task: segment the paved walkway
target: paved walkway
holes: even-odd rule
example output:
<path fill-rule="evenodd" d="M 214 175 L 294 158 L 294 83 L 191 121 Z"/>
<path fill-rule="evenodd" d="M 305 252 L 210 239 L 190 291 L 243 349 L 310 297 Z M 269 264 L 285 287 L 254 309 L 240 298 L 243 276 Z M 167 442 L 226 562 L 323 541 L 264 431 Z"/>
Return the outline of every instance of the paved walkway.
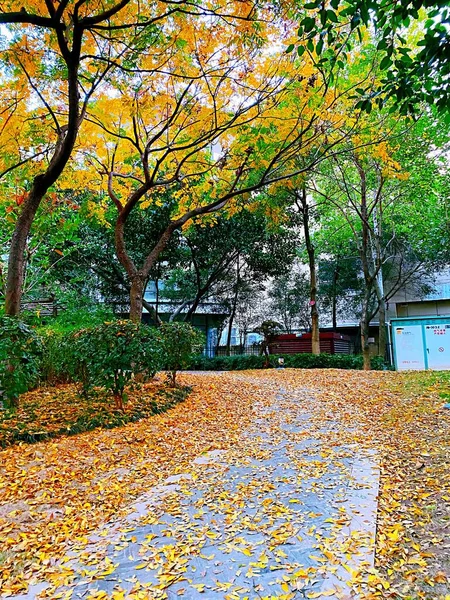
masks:
<path fill-rule="evenodd" d="M 83 552 L 72 553 L 65 569 L 74 569 L 73 598 L 96 597 L 96 592 L 105 592 L 97 597 L 126 598 L 134 591 L 144 591 L 148 598 L 226 599 L 263 598 L 319 598 L 350 599 L 359 597 L 352 583 L 357 572 L 372 565 L 373 557 L 378 479 L 376 457 L 360 453 L 357 447 L 328 447 L 323 441 L 328 431 L 340 426 L 330 417 L 322 427 L 311 427 L 315 400 L 312 392 L 305 390 L 290 392 L 280 389 L 275 403 L 253 407 L 257 418 L 238 446 L 230 451 L 214 451 L 197 458 L 186 473 L 170 477 L 138 500 L 126 520 L 111 524 L 97 533 Z M 19 598 L 34 599 L 44 583 Z M 236 386 L 245 375 L 235 374 Z M 67 586 L 51 594 L 53 598 Z"/>

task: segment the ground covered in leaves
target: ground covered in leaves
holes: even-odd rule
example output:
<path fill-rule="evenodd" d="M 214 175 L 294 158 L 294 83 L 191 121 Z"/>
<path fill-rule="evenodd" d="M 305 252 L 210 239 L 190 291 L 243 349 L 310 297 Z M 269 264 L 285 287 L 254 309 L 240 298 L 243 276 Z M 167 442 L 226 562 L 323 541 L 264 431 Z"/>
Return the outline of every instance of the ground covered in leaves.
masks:
<path fill-rule="evenodd" d="M 185 472 L 196 456 L 215 449 L 239 448 L 243 434 L 258 417 L 256 407 L 259 403 L 268 404 L 281 388 L 309 390 L 314 397 L 315 409 L 311 425 L 317 431 L 329 419 L 338 420 L 339 427 L 326 430 L 323 435 L 324 452 L 331 455 L 338 446 L 356 444 L 379 455 L 381 476 L 375 571 L 352 573 L 355 589 L 360 589 L 364 598 L 450 599 L 450 520 L 450 461 L 449 457 L 450 411 L 443 408 L 448 388 L 448 378 L 439 375 L 327 370 L 286 370 L 239 372 L 239 381 L 234 374 L 184 375 L 184 382 L 194 387 L 187 400 L 168 411 L 112 430 L 99 429 L 72 437 L 63 437 L 31 445 L 22 443 L 7 448 L 0 453 L 0 588 L 3 598 L 24 591 L 30 582 L 47 579 L 57 586 L 65 577 L 57 560 L 73 547 L 83 545 L 90 534 L 107 522 L 126 514 L 133 500 L 170 475 Z M 285 598 L 302 597 L 289 591 Z"/>
<path fill-rule="evenodd" d="M 153 382 L 141 385 L 129 392 L 123 411 L 116 410 L 113 401 L 107 393 L 100 390 L 93 390 L 88 397 L 82 395 L 75 385 L 62 385 L 39 389 L 23 395 L 18 410 L 0 410 L 0 448 L 22 441 L 32 443 L 63 435 L 73 435 L 101 427 L 106 429 L 121 426 L 165 411 L 186 398 L 190 390 L 189 387 L 170 388 L 160 383 Z"/>

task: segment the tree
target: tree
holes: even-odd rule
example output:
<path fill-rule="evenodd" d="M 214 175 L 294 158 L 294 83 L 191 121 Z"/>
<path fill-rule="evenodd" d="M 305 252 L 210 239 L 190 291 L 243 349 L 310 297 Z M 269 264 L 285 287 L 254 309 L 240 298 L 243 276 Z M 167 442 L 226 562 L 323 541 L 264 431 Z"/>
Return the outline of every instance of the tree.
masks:
<path fill-rule="evenodd" d="M 0 160 L 0 180 L 4 180 L 6 188 L 18 180 L 23 198 L 22 209 L 16 222 L 9 249 L 6 298 L 6 312 L 18 315 L 25 272 L 25 248 L 34 218 L 44 196 L 61 177 L 71 158 L 80 129 L 84 124 L 89 105 L 98 96 L 103 83 L 108 82 L 107 103 L 123 82 L 125 72 L 131 80 L 139 72 L 163 73 L 165 63 L 175 56 L 184 43 L 183 36 L 195 36 L 195 25 L 214 17 L 214 8 L 188 3 L 169 4 L 161 2 L 143 5 L 135 0 L 108 1 L 100 8 L 91 2 L 64 0 L 58 3 L 48 0 L 38 9 L 34 2 L 28 2 L 18 11 L 15 3 L 9 0 L 1 5 L 0 22 L 9 30 L 2 74 L 4 84 L 1 94 L 0 138 L 2 149 Z M 231 3 L 216 9 L 225 27 L 245 22 L 247 35 L 251 37 L 251 23 L 258 11 L 251 3 Z M 79 185 L 83 170 L 79 157 L 72 168 Z M 185 76 L 181 67 L 180 77 Z"/>
<path fill-rule="evenodd" d="M 80 225 L 82 221 L 79 200 L 74 194 L 70 198 L 51 193 L 44 199 L 36 215 L 33 229 L 27 239 L 24 254 L 24 263 L 26 267 L 26 276 L 23 283 L 23 296 L 25 301 L 40 300 L 55 298 L 60 290 L 57 275 L 62 263 L 70 262 L 70 256 L 81 245 L 80 232 Z M 7 260 L 10 238 L 21 209 L 21 199 L 13 198 L 0 204 L 0 228 L 2 232 L 0 242 L 0 254 Z M 6 296 L 6 279 L 7 271 L 6 264 L 0 263 L 0 297 L 3 301 Z"/>
<path fill-rule="evenodd" d="M 316 259 L 316 250 L 312 238 L 310 218 L 311 208 L 307 195 L 306 189 L 304 186 L 299 190 L 294 190 L 293 195 L 302 221 L 305 244 L 308 259 L 309 279 L 309 301 L 310 311 L 311 333 L 312 354 L 320 355 L 320 342 L 319 313 L 317 303 L 317 293 L 318 289 Z"/>
<path fill-rule="evenodd" d="M 358 276 L 361 270 L 357 249 L 354 245 L 354 239 L 350 232 L 345 248 L 333 243 L 333 238 L 326 245 L 321 247 L 323 255 L 319 262 L 319 295 L 321 299 L 321 304 L 325 311 L 329 310 L 333 329 L 337 330 L 338 314 L 347 316 L 349 312 L 353 314 L 357 312 L 360 304 L 361 290 L 361 282 Z M 326 232 L 330 233 L 331 229 L 327 228 Z M 337 233 L 333 231 L 331 235 Z"/>
<path fill-rule="evenodd" d="M 373 43 L 378 55 L 377 61 L 382 76 L 372 78 L 356 90 L 361 97 L 357 107 L 369 113 L 373 107 L 388 104 L 401 114 L 419 113 L 421 103 L 426 102 L 445 112 L 449 108 L 450 47 L 448 28 L 450 13 L 447 0 L 401 0 L 395 3 L 372 0 L 333 0 L 328 7 L 320 0 L 313 0 L 305 4 L 298 31 L 299 40 L 298 53 L 315 53 L 317 66 L 331 73 L 346 68 L 348 57 L 364 41 L 367 45 L 367 38 L 374 30 Z M 291 52 L 297 44 L 293 43 L 287 48 Z"/>
<path fill-rule="evenodd" d="M 99 30 L 114 31 L 115 26 L 124 18 L 123 9 L 131 2 L 124 0 L 92 12 L 83 1 L 72 6 L 67 0 L 55 5 L 51 0 L 46 3 L 45 14 L 37 14 L 32 3 L 15 12 L 13 2 L 3 3 L 0 22 L 9 26 L 12 36 L 6 53 L 12 68 L 4 73 L 7 85 L 3 102 L 1 135 L 3 150 L 1 176 L 5 178 L 18 168 L 29 182 L 24 191 L 22 209 L 16 222 L 9 250 L 5 308 L 9 315 L 19 314 L 25 268 L 25 249 L 33 220 L 44 196 L 60 177 L 69 160 L 89 102 L 110 70 L 110 65 L 103 66 L 92 57 L 85 54 L 87 48 L 98 36 Z M 114 51 L 114 33 L 111 38 L 107 52 L 123 55 L 124 51 Z M 20 129 L 22 122 L 26 124 L 24 137 L 21 133 L 15 140 L 13 130 Z M 30 132 L 29 122 L 34 124 Z M 18 23 L 23 30 L 15 28 Z M 100 43 L 97 48 L 105 47 Z"/>
<path fill-rule="evenodd" d="M 265 289 L 264 283 L 258 282 L 245 282 L 241 289 L 239 296 L 236 310 L 235 321 L 239 331 L 239 338 L 242 352 L 245 346 L 248 342 L 248 335 L 253 332 L 255 328 L 263 321 L 268 312 L 267 302 L 264 295 Z"/>
<path fill-rule="evenodd" d="M 436 149 L 430 139 L 430 132 L 436 131 L 435 142 L 440 137 L 439 124 L 434 120 L 429 121 L 424 136 L 423 124 L 425 120 L 413 129 L 401 131 L 401 136 L 390 134 L 390 139 L 375 146 L 370 146 L 363 152 L 348 145 L 348 153 L 328 162 L 325 180 L 319 178 L 316 182 L 315 192 L 338 210 L 351 232 L 357 247 L 364 283 L 361 312 L 361 337 L 365 369 L 370 368 L 369 339 L 369 322 L 378 313 L 380 334 L 379 351 L 384 358 L 386 344 L 385 310 L 386 302 L 403 286 L 417 281 L 432 270 L 437 268 L 439 252 L 436 243 L 442 223 L 435 229 L 429 228 L 441 206 L 434 201 L 429 179 L 430 171 L 434 171 L 438 176 L 439 162 L 432 163 L 431 151 Z M 428 202 L 424 205 L 422 193 L 417 193 L 426 183 Z M 424 221 L 424 209 L 435 214 L 434 218 Z M 411 226 L 416 229 L 416 234 L 405 235 L 405 225 L 409 230 Z M 412 163 L 406 159 L 414 147 Z M 419 151 L 424 156 L 424 163 L 417 159 Z M 403 160 L 401 165 L 396 158 Z"/>
<path fill-rule="evenodd" d="M 235 289 L 238 278 L 245 287 L 255 281 L 279 274 L 288 269 L 295 256 L 295 247 L 294 232 L 289 223 L 273 224 L 270 217 L 260 212 L 251 212 L 245 208 L 227 218 L 219 214 L 211 224 L 200 221 L 194 223 L 186 230 L 184 236 L 186 253 L 184 265 L 173 274 L 170 289 L 166 288 L 165 294 L 170 298 L 179 302 L 177 316 L 182 310 L 187 309 L 185 317 L 187 321 L 191 320 L 203 298 L 221 298 L 221 303 L 229 300 L 229 292 Z"/>
<path fill-rule="evenodd" d="M 81 243 L 75 243 L 68 236 L 59 248 L 64 258 L 54 268 L 53 277 L 48 279 L 48 287 L 52 287 L 56 295 L 66 289 L 76 290 L 79 294 L 102 300 L 120 314 L 128 313 L 130 288 L 126 273 L 115 254 L 114 231 L 114 215 L 111 210 L 105 214 L 101 206 L 101 198 L 90 198 L 83 201 L 80 210 L 85 217 L 80 219 L 77 235 Z M 129 245 L 132 257 L 137 261 L 146 254 L 148 246 L 156 242 L 170 218 L 170 202 L 164 206 L 155 206 L 145 211 L 136 211 L 130 218 L 130 225 L 126 233 L 126 241 Z M 183 257 L 178 238 L 175 234 L 150 273 L 146 286 L 151 279 L 157 287 L 160 281 L 169 275 L 170 271 L 182 263 Z M 157 308 L 144 299 L 143 304 L 154 320 L 158 321 Z M 63 227 L 59 234 L 64 239 L 65 233 Z"/>
<path fill-rule="evenodd" d="M 276 320 L 283 324 L 284 330 L 288 333 L 293 333 L 294 330 L 300 328 L 309 330 L 311 326 L 309 301 L 310 283 L 305 273 L 297 271 L 275 279 L 268 293 L 270 303 L 271 311 Z"/>
<path fill-rule="evenodd" d="M 303 172 L 320 160 L 323 154 L 337 142 L 331 134 L 324 143 L 319 143 L 325 132 L 333 130 L 338 136 L 335 122 L 324 120 L 321 126 L 316 123 L 319 119 L 318 111 L 310 109 L 304 95 L 315 96 L 323 111 L 320 120 L 326 119 L 327 102 L 334 104 L 335 98 L 321 98 L 311 83 L 285 85 L 280 92 L 280 78 L 264 71 L 258 78 L 248 66 L 248 59 L 241 55 L 235 65 L 228 60 L 222 68 L 208 71 L 200 58 L 196 79 L 192 76 L 180 86 L 175 86 L 172 75 L 168 75 L 168 87 L 176 91 L 167 97 L 167 109 L 160 115 L 154 105 L 155 99 L 147 87 L 140 86 L 131 107 L 133 114 L 123 112 L 115 116 L 116 129 L 93 117 L 101 132 L 115 145 L 110 157 L 94 158 L 101 166 L 100 171 L 108 181 L 109 195 L 117 210 L 115 237 L 117 255 L 131 281 L 130 315 L 133 320 L 140 320 L 144 286 L 150 270 L 173 233 L 194 218 L 227 208 L 233 212 L 238 205 L 238 198 L 249 199 L 251 193 L 276 181 L 286 179 L 288 174 L 278 174 L 280 163 L 308 148 L 310 162 L 297 170 Z M 152 204 L 156 190 L 162 187 L 170 188 L 179 201 L 178 209 L 155 246 L 150 248 L 146 259 L 138 266 L 131 258 L 123 237 L 130 213 L 139 206 L 144 208 Z M 270 118 L 272 122 L 271 142 L 265 141 L 261 129 L 267 127 Z M 235 90 L 235 80 L 229 75 L 237 69 L 245 69 Z M 221 156 L 215 156 L 211 149 L 220 143 L 222 147 Z M 286 104 L 289 100 L 293 111 L 286 120 Z M 230 97 L 240 100 L 230 113 Z M 96 108 L 102 115 L 106 112 L 100 103 Z M 246 94 L 240 99 L 239 91 L 246 86 Z M 189 54 L 198 56 L 195 46 Z M 98 142 L 90 141 L 93 148 Z"/>
<path fill-rule="evenodd" d="M 262 322 L 259 326 L 253 330 L 263 336 L 263 340 L 261 344 L 261 349 L 260 353 L 266 357 L 264 365 L 266 368 L 270 366 L 270 352 L 272 344 L 272 337 L 277 334 L 282 330 L 281 324 L 275 321 L 269 319 Z"/>

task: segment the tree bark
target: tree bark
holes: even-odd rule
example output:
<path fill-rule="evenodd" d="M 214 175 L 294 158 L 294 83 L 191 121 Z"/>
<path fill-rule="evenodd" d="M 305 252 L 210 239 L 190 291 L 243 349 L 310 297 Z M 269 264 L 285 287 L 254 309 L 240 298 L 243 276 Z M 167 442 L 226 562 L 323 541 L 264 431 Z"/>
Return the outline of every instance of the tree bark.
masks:
<path fill-rule="evenodd" d="M 230 314 L 228 330 L 227 338 L 226 351 L 226 355 L 230 357 L 231 351 L 231 347 L 232 327 L 236 313 L 240 281 L 240 273 L 239 258 L 237 261 L 236 273 L 237 272 L 235 292 L 233 300 L 232 310 Z"/>
<path fill-rule="evenodd" d="M 360 327 L 361 329 L 361 343 L 363 359 L 363 370 L 370 370 L 371 368 L 370 348 L 369 343 L 369 295 L 370 291 L 366 289 L 363 302 Z"/>
<path fill-rule="evenodd" d="M 130 299 L 130 320 L 136 323 L 140 323 L 142 318 L 144 288 L 145 284 L 144 279 L 138 275 L 133 278 L 131 282 Z"/>
<path fill-rule="evenodd" d="M 35 182 L 16 224 L 11 241 L 9 252 L 6 292 L 5 299 L 5 311 L 7 315 L 15 316 L 19 314 L 21 302 L 25 272 L 26 260 L 25 252 L 28 236 L 35 216 L 43 197 L 48 188 L 44 186 L 41 190 L 39 184 L 40 179 L 36 178 Z"/>
<path fill-rule="evenodd" d="M 381 192 L 383 181 L 381 179 L 379 187 L 375 195 L 373 213 L 372 217 L 373 221 L 373 254 L 375 278 L 374 282 L 375 286 L 378 303 L 379 329 L 379 334 L 378 355 L 384 359 L 386 354 L 386 302 L 384 288 L 384 283 L 382 267 L 382 253 L 381 249 L 382 237 L 382 225 L 381 218 L 382 214 L 381 209 Z"/>
<path fill-rule="evenodd" d="M 378 313 L 379 317 L 379 333 L 378 354 L 381 358 L 385 359 L 386 353 L 387 340 L 386 335 L 386 307 L 385 302 L 383 298 L 380 304 Z"/>
<path fill-rule="evenodd" d="M 68 71 L 68 120 L 67 125 L 62 126 L 58 132 L 58 138 L 54 153 L 45 172 L 35 177 L 30 191 L 15 226 L 9 250 L 5 305 L 6 314 L 14 316 L 20 314 L 20 309 L 25 273 L 25 251 L 28 238 L 34 219 L 41 202 L 48 190 L 58 179 L 70 158 L 74 147 L 81 121 L 78 82 L 79 59 L 81 51 L 81 45 L 83 30 L 77 29 L 73 34 L 72 50 L 70 52 L 64 37 L 59 36 L 61 51 L 66 63 Z"/>
<path fill-rule="evenodd" d="M 371 370 L 370 348 L 369 345 L 369 326 L 370 322 L 369 307 L 370 296 L 373 290 L 374 280 L 375 277 L 370 268 L 370 261 L 369 257 L 370 251 L 370 227 L 368 217 L 366 173 L 356 157 L 354 158 L 360 177 L 360 191 L 361 195 L 360 202 L 360 215 L 362 230 L 361 243 L 358 244 L 365 284 L 365 288 L 361 314 L 361 341 L 363 360 L 363 370 Z"/>
<path fill-rule="evenodd" d="M 333 274 L 332 295 L 332 324 L 333 330 L 337 330 L 337 280 L 338 282 L 340 268 L 337 263 Z"/>
<path fill-rule="evenodd" d="M 319 318 L 319 314 L 317 306 L 317 273 L 315 259 L 315 248 L 312 242 L 310 234 L 309 217 L 309 207 L 307 201 L 306 189 L 303 189 L 301 195 L 301 206 L 303 221 L 306 249 L 307 249 L 310 279 L 311 333 L 312 354 L 320 355 L 320 341 Z"/>

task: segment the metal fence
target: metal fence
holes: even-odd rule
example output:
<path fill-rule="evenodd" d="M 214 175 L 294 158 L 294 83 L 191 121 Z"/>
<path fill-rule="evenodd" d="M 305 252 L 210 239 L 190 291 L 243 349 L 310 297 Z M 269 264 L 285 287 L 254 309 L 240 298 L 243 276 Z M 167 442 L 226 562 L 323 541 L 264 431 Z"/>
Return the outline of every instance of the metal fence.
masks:
<path fill-rule="evenodd" d="M 204 355 L 208 357 L 222 356 L 253 355 L 259 355 L 261 352 L 261 345 L 256 343 L 255 344 L 245 345 L 237 345 L 231 346 L 229 352 L 226 346 L 207 345 L 204 350 Z"/>

